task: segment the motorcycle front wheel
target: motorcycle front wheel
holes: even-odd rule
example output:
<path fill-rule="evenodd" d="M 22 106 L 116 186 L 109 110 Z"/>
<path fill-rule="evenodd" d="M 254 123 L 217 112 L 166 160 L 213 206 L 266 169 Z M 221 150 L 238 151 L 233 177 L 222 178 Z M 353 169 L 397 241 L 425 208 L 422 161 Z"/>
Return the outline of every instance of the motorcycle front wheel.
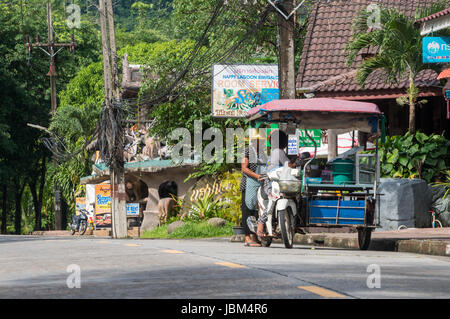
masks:
<path fill-rule="evenodd" d="M 287 248 L 291 248 L 293 247 L 294 237 L 295 232 L 294 231 L 293 221 L 294 217 L 292 211 L 290 207 L 288 207 L 284 210 L 279 211 L 279 223 L 281 231 L 282 238 L 285 246 Z"/>
<path fill-rule="evenodd" d="M 80 221 L 79 230 L 79 235 L 83 235 L 85 232 L 87 228 L 87 222 L 85 220 L 81 220 L 83 221 Z"/>

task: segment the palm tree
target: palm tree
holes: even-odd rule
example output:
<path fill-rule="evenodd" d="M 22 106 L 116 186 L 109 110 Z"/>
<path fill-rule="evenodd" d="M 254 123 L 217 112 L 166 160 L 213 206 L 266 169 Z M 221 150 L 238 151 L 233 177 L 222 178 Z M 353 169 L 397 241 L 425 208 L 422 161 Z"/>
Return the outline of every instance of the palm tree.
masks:
<path fill-rule="evenodd" d="M 415 134 L 415 109 L 420 91 L 414 82 L 419 73 L 427 69 L 431 69 L 437 72 L 440 70 L 440 65 L 431 63 L 425 65 L 422 61 L 422 37 L 419 29 L 414 26 L 415 19 L 412 19 L 392 8 L 380 8 L 380 28 L 369 26 L 370 17 L 371 13 L 365 10 L 358 15 L 353 24 L 353 35 L 346 49 L 348 56 L 347 65 L 352 66 L 362 49 L 377 53 L 363 60 L 359 66 L 356 75 L 356 81 L 363 89 L 369 76 L 376 71 L 382 70 L 388 83 L 398 83 L 402 80 L 407 79 L 408 85 L 405 96 L 397 101 L 401 104 L 409 104 L 409 130 L 411 134 Z M 416 20 L 422 17 L 443 9 L 439 3 L 417 13 Z"/>

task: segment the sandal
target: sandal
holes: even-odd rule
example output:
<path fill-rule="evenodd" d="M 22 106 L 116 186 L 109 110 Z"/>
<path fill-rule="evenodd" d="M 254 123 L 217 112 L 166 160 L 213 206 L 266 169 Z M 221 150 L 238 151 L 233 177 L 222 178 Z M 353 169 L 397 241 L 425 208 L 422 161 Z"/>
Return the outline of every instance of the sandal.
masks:
<path fill-rule="evenodd" d="M 259 243 L 255 242 L 250 241 L 252 242 L 248 242 L 244 243 L 244 246 L 249 247 L 259 247 L 263 246 Z"/>
<path fill-rule="evenodd" d="M 260 238 L 268 237 L 269 235 L 267 233 L 261 232 L 257 232 L 257 236 Z"/>

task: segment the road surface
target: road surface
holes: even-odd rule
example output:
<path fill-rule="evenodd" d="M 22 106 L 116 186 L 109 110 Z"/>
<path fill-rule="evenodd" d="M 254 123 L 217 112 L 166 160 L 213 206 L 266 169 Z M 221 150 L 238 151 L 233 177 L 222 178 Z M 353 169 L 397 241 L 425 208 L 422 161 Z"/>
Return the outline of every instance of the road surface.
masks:
<path fill-rule="evenodd" d="M 242 243 L 231 243 L 226 239 L 176 240 L 114 240 L 106 238 L 69 237 L 53 238 L 26 236 L 0 236 L 0 298 L 181 298 L 244 298 L 290 298 L 308 299 L 314 298 L 450 298 L 450 258 L 403 253 L 353 250 L 296 246 L 292 249 L 286 249 L 280 244 L 274 244 L 269 248 L 244 247 Z"/>

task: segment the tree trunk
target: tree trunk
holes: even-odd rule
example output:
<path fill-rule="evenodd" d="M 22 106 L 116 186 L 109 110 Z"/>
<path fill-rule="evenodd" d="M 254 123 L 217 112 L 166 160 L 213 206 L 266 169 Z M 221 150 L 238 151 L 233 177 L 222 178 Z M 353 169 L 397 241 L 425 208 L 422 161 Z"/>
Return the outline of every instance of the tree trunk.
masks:
<path fill-rule="evenodd" d="M 1 222 L 2 220 L 1 228 L 1 232 L 2 234 L 6 234 L 7 226 L 6 228 L 7 220 L 7 185 L 5 184 L 3 185 L 2 186 L 2 197 L 3 195 L 2 202 L 2 215 Z"/>
<path fill-rule="evenodd" d="M 410 134 L 414 135 L 416 131 L 415 118 L 416 120 L 415 107 L 415 103 L 417 96 L 417 89 L 415 86 L 414 80 L 414 76 L 410 70 L 409 81 L 409 88 L 408 92 L 409 98 L 409 130 Z"/>
<path fill-rule="evenodd" d="M 409 131 L 411 135 L 414 135 L 416 131 L 415 122 L 415 103 L 412 101 L 411 100 L 409 107 L 410 107 L 409 112 Z"/>
<path fill-rule="evenodd" d="M 32 195 L 34 209 L 35 211 L 35 223 L 34 230 L 36 231 L 41 230 L 41 207 L 39 203 L 37 191 L 36 190 L 37 186 L 35 182 L 36 181 L 30 181 L 29 184 L 30 191 Z"/>
<path fill-rule="evenodd" d="M 34 230 L 42 230 L 42 209 L 43 195 L 45 183 L 46 169 L 46 155 L 44 154 L 42 158 L 40 177 L 39 194 L 37 191 L 37 185 L 36 180 L 33 180 L 28 183 L 32 195 L 35 212 L 35 223 Z"/>
<path fill-rule="evenodd" d="M 15 189 L 16 187 L 15 196 L 15 234 L 20 235 L 21 233 L 22 212 L 22 203 L 21 203 L 23 192 L 25 187 L 25 183 L 24 182 L 21 186 L 20 184 L 20 180 L 15 179 Z"/>

